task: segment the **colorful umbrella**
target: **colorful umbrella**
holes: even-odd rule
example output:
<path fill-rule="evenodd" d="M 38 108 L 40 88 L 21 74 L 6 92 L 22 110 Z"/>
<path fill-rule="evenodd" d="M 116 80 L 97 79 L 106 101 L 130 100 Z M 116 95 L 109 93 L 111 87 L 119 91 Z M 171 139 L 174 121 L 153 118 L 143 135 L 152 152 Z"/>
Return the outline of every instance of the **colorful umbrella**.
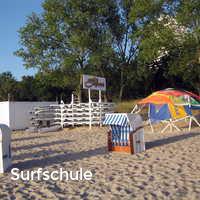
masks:
<path fill-rule="evenodd" d="M 200 109 L 200 96 L 184 90 L 177 90 L 169 88 L 170 89 L 161 90 L 153 93 L 139 102 L 139 104 L 146 105 L 148 104 L 149 108 L 148 114 L 149 120 L 150 125 L 153 132 L 153 128 L 152 123 L 157 122 L 163 121 L 168 122 L 168 124 L 162 131 L 166 130 L 169 126 L 171 131 L 173 127 L 177 129 L 177 130 L 181 130 L 173 123 L 184 119 L 189 118 L 189 131 L 191 128 L 192 121 L 196 122 L 196 123 L 200 128 L 200 124 L 192 113 L 192 109 Z"/>
<path fill-rule="evenodd" d="M 140 101 L 139 104 L 150 104 L 148 103 L 157 104 L 167 104 L 184 105 L 188 105 L 195 109 L 196 108 L 200 108 L 200 96 L 199 96 L 195 94 L 184 90 L 166 89 L 165 90 L 161 90 L 153 93 L 149 96 Z"/>

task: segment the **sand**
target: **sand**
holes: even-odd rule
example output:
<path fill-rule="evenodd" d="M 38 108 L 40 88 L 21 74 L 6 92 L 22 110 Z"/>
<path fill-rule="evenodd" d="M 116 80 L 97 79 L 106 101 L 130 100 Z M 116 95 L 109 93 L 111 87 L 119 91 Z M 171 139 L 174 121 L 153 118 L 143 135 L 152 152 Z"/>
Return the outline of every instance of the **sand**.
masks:
<path fill-rule="evenodd" d="M 15 199 L 19 200 L 26 199 L 89 199 L 114 199 L 183 199 L 187 200 L 200 199 L 200 129 L 196 128 L 192 129 L 191 133 L 186 132 L 160 133 L 148 133 L 148 128 L 145 133 L 145 137 L 147 150 L 145 152 L 135 155 L 131 155 L 124 153 L 108 153 L 107 148 L 106 127 L 101 128 L 95 127 L 91 130 L 85 127 L 70 129 L 64 129 L 63 131 L 47 133 L 38 133 L 12 132 L 12 141 L 13 167 L 17 167 L 24 171 L 31 170 L 35 170 L 41 167 L 45 170 L 53 171 L 62 168 L 66 170 L 77 170 L 81 167 L 85 170 L 89 170 L 93 173 L 93 177 L 91 181 L 55 181 L 51 180 L 45 181 L 25 181 L 21 180 L 15 181 L 11 180 L 11 173 L 8 172 L 0 176 L 0 199 Z"/>

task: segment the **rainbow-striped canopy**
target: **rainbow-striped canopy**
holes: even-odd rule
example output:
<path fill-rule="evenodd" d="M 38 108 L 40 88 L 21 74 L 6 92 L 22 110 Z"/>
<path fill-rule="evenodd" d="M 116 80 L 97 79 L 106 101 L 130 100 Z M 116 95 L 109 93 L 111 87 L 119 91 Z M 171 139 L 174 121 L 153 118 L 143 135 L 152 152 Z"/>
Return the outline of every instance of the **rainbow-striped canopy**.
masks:
<path fill-rule="evenodd" d="M 160 104 L 158 105 L 166 104 L 181 105 L 189 105 L 193 108 L 200 108 L 200 96 L 197 95 L 191 92 L 190 92 L 183 90 L 177 90 L 169 88 L 170 89 L 161 90 L 153 93 L 147 97 L 143 99 L 138 103 L 141 104 Z"/>
<path fill-rule="evenodd" d="M 191 109 L 200 109 L 200 96 L 184 90 L 166 89 L 165 90 L 161 90 L 153 93 L 149 96 L 143 99 L 138 103 L 140 104 L 147 105 L 148 103 L 149 107 L 149 118 L 153 121 L 157 121 L 167 119 L 178 119 L 186 117 L 188 115 L 192 115 Z"/>

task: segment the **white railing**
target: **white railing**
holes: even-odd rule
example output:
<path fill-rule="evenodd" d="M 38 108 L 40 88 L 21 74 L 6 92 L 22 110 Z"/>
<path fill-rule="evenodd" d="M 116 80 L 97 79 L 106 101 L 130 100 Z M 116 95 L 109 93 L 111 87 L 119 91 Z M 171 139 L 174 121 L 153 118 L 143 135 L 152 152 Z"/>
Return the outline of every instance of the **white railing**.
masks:
<path fill-rule="evenodd" d="M 59 125 L 62 127 L 81 125 L 89 125 L 90 127 L 93 125 L 99 125 L 101 126 L 104 119 L 106 113 L 113 113 L 115 104 L 113 103 L 95 102 L 91 102 L 89 103 L 76 103 L 64 104 L 45 106 L 40 107 L 36 107 L 30 112 L 31 118 L 31 124 L 35 127 L 46 127 L 50 126 Z"/>

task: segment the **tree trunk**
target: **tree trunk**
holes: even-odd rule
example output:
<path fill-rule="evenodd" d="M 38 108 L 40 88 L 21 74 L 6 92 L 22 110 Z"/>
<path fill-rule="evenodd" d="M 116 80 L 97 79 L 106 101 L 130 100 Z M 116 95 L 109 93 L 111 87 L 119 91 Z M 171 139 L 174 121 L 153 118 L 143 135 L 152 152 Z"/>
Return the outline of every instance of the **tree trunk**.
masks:
<path fill-rule="evenodd" d="M 78 94 L 79 102 L 82 102 L 83 98 L 82 100 L 82 92 L 83 78 L 82 78 L 84 66 L 83 61 L 83 59 L 81 59 L 79 64 L 80 66 L 80 70 L 81 68 L 80 73 L 80 80 L 78 88 Z"/>
<path fill-rule="evenodd" d="M 200 87 L 197 87 L 198 94 L 200 97 Z"/>
<path fill-rule="evenodd" d="M 121 102 L 123 94 L 124 86 L 124 75 L 123 70 L 121 67 L 120 81 L 120 85 L 119 98 L 120 103 Z"/>
<path fill-rule="evenodd" d="M 79 102 L 82 102 L 82 73 L 80 76 L 80 81 L 78 91 L 79 89 L 78 94 Z"/>
<path fill-rule="evenodd" d="M 105 78 L 106 78 L 103 68 L 103 65 L 101 65 L 99 69 L 100 71 L 101 76 Z M 104 102 L 108 102 L 108 100 L 107 87 L 106 90 L 103 95 L 104 99 Z"/>
<path fill-rule="evenodd" d="M 104 102 L 108 102 L 108 99 L 106 91 L 104 94 Z"/>
<path fill-rule="evenodd" d="M 120 86 L 119 99 L 120 103 L 122 100 L 123 92 L 124 88 L 123 84 L 122 86 Z"/>

